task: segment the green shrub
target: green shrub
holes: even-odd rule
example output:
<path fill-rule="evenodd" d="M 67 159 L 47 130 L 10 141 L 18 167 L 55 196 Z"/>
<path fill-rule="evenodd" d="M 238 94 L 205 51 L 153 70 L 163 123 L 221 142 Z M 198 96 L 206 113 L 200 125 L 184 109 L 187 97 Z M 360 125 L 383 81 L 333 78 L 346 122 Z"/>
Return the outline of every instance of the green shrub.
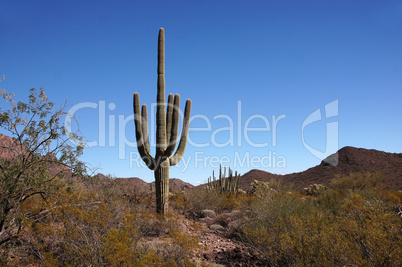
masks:
<path fill-rule="evenodd" d="M 267 259 L 272 266 L 342 266 L 346 265 L 359 266 L 400 266 L 402 262 L 402 221 L 393 209 L 397 196 L 387 191 L 387 198 L 383 197 L 385 191 L 379 190 L 381 186 L 377 184 L 378 176 L 369 174 L 354 174 L 348 177 L 335 180 L 336 190 L 327 190 L 317 197 L 311 198 L 300 197 L 296 194 L 285 194 L 271 191 L 263 197 L 255 199 L 247 208 L 247 220 L 242 232 L 242 237 L 245 242 L 259 250 Z M 351 176 L 359 179 L 350 187 L 346 187 L 347 181 L 351 182 Z"/>
<path fill-rule="evenodd" d="M 379 173 L 375 173 L 366 172 L 362 173 L 352 173 L 346 176 L 339 176 L 332 180 L 330 186 L 331 188 L 339 190 L 364 190 L 379 189 L 384 187 L 385 177 Z"/>

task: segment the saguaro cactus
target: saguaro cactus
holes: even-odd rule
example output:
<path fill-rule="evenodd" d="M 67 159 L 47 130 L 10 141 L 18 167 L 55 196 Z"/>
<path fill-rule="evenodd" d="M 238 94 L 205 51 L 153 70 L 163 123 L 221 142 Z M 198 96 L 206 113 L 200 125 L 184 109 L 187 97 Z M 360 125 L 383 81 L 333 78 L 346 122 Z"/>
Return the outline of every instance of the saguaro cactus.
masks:
<path fill-rule="evenodd" d="M 191 108 L 191 100 L 187 98 L 185 109 L 182 131 L 180 141 L 176 151 L 173 155 L 177 142 L 180 105 L 180 98 L 179 94 L 169 94 L 168 98 L 167 107 L 165 107 L 165 68 L 164 64 L 165 54 L 165 42 L 164 29 L 160 27 L 158 41 L 157 91 L 156 138 L 156 152 L 155 157 L 151 157 L 148 135 L 148 125 L 147 106 L 143 104 L 140 115 L 140 101 L 138 92 L 134 93 L 133 102 L 136 137 L 138 150 L 141 157 L 147 165 L 149 169 L 154 170 L 157 213 L 166 214 L 168 207 L 169 181 L 169 167 L 177 164 L 181 159 L 184 153 L 187 141 Z"/>

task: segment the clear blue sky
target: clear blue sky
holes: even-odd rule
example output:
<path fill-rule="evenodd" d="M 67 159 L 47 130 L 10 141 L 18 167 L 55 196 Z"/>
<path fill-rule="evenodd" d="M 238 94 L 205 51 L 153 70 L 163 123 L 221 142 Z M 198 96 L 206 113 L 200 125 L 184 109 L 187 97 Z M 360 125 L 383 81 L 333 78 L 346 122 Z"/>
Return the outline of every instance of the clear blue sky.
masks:
<path fill-rule="evenodd" d="M 311 151 L 321 151 L 324 156 L 336 152 L 337 147 L 352 146 L 402 153 L 402 0 L 364 1 L 110 1 L 29 1 L 2 0 L 0 4 L 0 74 L 6 77 L 0 87 L 16 94 L 17 100 L 26 98 L 29 89 L 43 87 L 52 102 L 86 106 L 75 113 L 80 116 L 80 130 L 89 142 L 97 141 L 97 145 L 86 149 L 82 160 L 101 168 L 100 172 L 120 177 L 138 176 L 148 182 L 153 181 L 153 172 L 135 163 L 136 152 L 133 121 L 128 119 L 132 112 L 132 94 L 138 90 L 142 102 L 149 106 L 156 101 L 156 68 L 157 36 L 160 26 L 166 30 L 166 93 L 180 93 L 182 109 L 186 98 L 191 98 L 193 103 L 190 139 L 181 166 L 171 167 L 171 176 L 194 184 L 205 181 L 218 166 L 217 160 L 243 173 L 255 168 L 276 173 L 287 173 L 303 171 L 322 162 Z M 321 110 L 322 119 L 304 127 L 304 144 L 302 138 L 303 123 L 317 108 Z M 105 108 L 105 132 L 99 124 L 99 112 L 104 102 Z M 325 113 L 325 105 L 333 103 Z M 105 138 L 103 144 L 98 129 Z M 277 122 L 274 129 L 273 115 Z M 151 119 L 150 128 L 156 123 Z"/>

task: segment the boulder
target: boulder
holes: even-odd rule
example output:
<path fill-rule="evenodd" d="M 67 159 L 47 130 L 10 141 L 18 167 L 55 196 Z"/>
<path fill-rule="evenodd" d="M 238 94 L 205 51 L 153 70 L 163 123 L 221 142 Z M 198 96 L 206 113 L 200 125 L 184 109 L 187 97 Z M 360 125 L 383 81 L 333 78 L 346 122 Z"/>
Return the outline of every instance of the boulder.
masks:
<path fill-rule="evenodd" d="M 203 210 L 201 213 L 201 217 L 204 218 L 214 218 L 216 217 L 216 213 L 212 210 Z"/>

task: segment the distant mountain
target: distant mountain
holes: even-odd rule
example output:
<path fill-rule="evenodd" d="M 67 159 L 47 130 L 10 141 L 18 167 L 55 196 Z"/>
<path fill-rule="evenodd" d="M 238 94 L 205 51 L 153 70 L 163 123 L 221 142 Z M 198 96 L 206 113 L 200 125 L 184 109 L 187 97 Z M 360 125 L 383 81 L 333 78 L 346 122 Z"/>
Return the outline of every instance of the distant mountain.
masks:
<path fill-rule="evenodd" d="M 245 174 L 241 177 L 239 187 L 247 191 L 254 180 L 268 181 L 272 178 L 281 179 L 294 185 L 295 189 L 301 189 L 315 183 L 320 184 L 329 185 L 330 181 L 337 175 L 347 175 L 354 172 L 377 172 L 382 173 L 385 177 L 385 187 L 396 190 L 402 190 L 402 153 L 391 153 L 370 149 L 357 148 L 348 146 L 341 149 L 327 158 L 318 165 L 302 172 L 283 175 L 279 175 L 259 170 L 252 170 Z M 338 163 L 333 166 L 327 162 L 335 163 L 337 158 Z"/>
<path fill-rule="evenodd" d="M 117 178 L 117 180 L 121 182 L 123 185 L 129 189 L 133 189 L 141 192 L 146 191 L 150 189 L 152 184 L 152 188 L 155 188 L 155 182 L 149 183 L 146 182 L 137 177 L 133 177 L 131 178 Z M 171 192 L 178 191 L 184 191 L 193 188 L 194 186 L 179 179 L 175 178 L 170 178 L 169 181 L 169 189 Z"/>
<path fill-rule="evenodd" d="M 301 172 L 284 175 L 273 174 L 262 170 L 251 170 L 243 175 L 240 180 L 239 188 L 247 191 L 254 180 L 264 181 L 268 181 L 273 178 L 280 179 L 293 184 L 295 189 L 301 189 L 315 183 L 320 184 L 329 185 L 331 180 L 337 175 L 347 175 L 354 172 L 377 172 L 382 173 L 385 177 L 385 187 L 396 190 L 402 190 L 402 153 L 391 153 L 370 149 L 357 148 L 348 146 L 341 149 L 327 158 L 318 165 Z M 2 134 L 0 134 L 0 158 L 10 159 L 24 152 L 24 148 L 20 147 L 16 139 Z M 138 191 L 145 191 L 150 189 L 150 184 L 136 177 L 129 178 L 117 178 L 125 187 L 134 189 Z M 175 178 L 170 178 L 170 191 L 181 191 L 193 188 L 194 186 L 179 179 Z M 49 168 L 53 174 L 61 170 L 67 174 L 67 178 L 71 178 L 71 171 L 67 167 L 56 164 L 53 156 L 49 155 L 44 157 L 49 157 Z M 102 174 L 98 174 L 98 178 L 108 178 Z M 327 162 L 334 163 L 338 162 L 336 165 L 332 165 Z"/>
<path fill-rule="evenodd" d="M 17 139 L 10 137 L 6 135 L 0 134 L 0 158 L 8 160 L 12 159 L 23 153 L 28 153 L 25 147 L 21 147 Z M 129 178 L 117 178 L 116 180 L 120 181 L 123 185 L 125 187 L 130 190 L 135 190 L 139 192 L 148 191 L 151 187 L 151 183 L 154 189 L 154 182 L 148 183 L 139 178 L 135 177 L 131 177 Z M 43 157 L 48 161 L 49 171 L 53 175 L 61 171 L 66 172 L 66 179 L 71 179 L 71 170 L 67 167 L 59 164 L 55 156 L 49 154 Z M 179 179 L 171 178 L 169 182 L 170 190 L 173 191 L 181 191 L 189 189 L 194 186 Z M 99 173 L 95 176 L 102 182 L 108 180 L 109 178 L 103 174 Z"/>
<path fill-rule="evenodd" d="M 116 180 L 120 181 L 123 185 L 123 186 L 129 190 L 131 190 L 139 192 L 144 192 L 150 189 L 150 187 L 149 183 L 146 182 L 139 178 L 135 177 L 132 177 L 128 178 L 117 178 Z"/>
<path fill-rule="evenodd" d="M 194 187 L 192 184 L 188 183 L 176 178 L 172 178 L 170 179 L 169 180 L 169 185 L 170 191 L 175 192 L 181 191 L 185 191 Z"/>
<path fill-rule="evenodd" d="M 26 158 L 31 157 L 30 152 L 26 146 L 22 144 L 16 139 L 0 133 L 0 159 L 11 160 L 19 156 Z M 55 156 L 49 153 L 41 157 L 41 161 L 46 163 L 49 173 L 52 176 L 62 172 L 64 173 L 67 179 L 72 179 L 72 173 L 71 169 L 63 164 L 61 164 Z"/>
<path fill-rule="evenodd" d="M 1 134 L 0 135 L 0 158 L 4 159 L 9 160 L 21 154 L 24 150 L 24 149 L 20 147 L 16 138 L 12 138 L 8 136 Z"/>

